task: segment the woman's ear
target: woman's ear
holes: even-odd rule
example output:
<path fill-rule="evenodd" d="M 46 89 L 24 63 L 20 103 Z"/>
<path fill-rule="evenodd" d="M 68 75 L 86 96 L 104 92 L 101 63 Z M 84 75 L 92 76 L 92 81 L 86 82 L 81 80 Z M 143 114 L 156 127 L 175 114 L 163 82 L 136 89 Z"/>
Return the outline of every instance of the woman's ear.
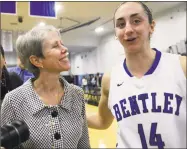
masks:
<path fill-rule="evenodd" d="M 32 55 L 29 57 L 30 62 L 35 66 L 39 68 L 43 68 L 42 59 L 37 57 L 38 56 Z"/>
<path fill-rule="evenodd" d="M 150 34 L 152 35 L 154 31 L 156 24 L 157 23 L 153 20 L 151 25 L 150 26 Z"/>

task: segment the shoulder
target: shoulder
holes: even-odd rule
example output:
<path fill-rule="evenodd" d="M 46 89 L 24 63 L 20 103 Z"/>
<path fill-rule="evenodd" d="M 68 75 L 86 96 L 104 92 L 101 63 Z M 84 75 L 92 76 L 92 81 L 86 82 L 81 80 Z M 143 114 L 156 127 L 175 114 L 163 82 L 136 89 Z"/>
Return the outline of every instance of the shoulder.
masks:
<path fill-rule="evenodd" d="M 62 84 L 63 83 L 66 87 L 68 94 L 72 94 L 70 95 L 75 96 L 79 98 L 83 98 L 84 96 L 84 92 L 82 88 L 76 85 L 69 83 L 68 82 L 61 74 L 60 79 Z"/>
<path fill-rule="evenodd" d="M 162 55 L 161 57 L 165 58 L 166 60 L 166 58 L 169 59 L 167 58 L 171 59 L 176 58 L 180 55 L 177 54 L 164 52 L 160 51 Z"/>
<path fill-rule="evenodd" d="M 14 79 L 19 80 L 20 79 L 21 80 L 18 75 L 14 72 L 9 72 L 9 76 Z"/>
<path fill-rule="evenodd" d="M 80 92 L 78 93 L 83 92 L 83 89 L 82 88 L 78 86 L 73 84 L 69 84 L 71 87 L 75 92 Z"/>
<path fill-rule="evenodd" d="M 31 89 L 30 90 L 31 85 L 32 87 L 31 80 L 29 80 L 20 86 L 7 93 L 7 97 L 16 98 L 16 97 L 19 98 L 24 94 L 26 94 L 30 93 Z"/>
<path fill-rule="evenodd" d="M 20 68 L 16 66 L 17 67 L 10 67 L 6 69 L 10 72 L 16 72 L 20 70 Z"/>
<path fill-rule="evenodd" d="M 183 68 L 182 69 L 183 73 L 186 77 L 187 76 L 186 69 L 186 56 L 182 56 L 178 54 L 167 53 L 163 52 L 163 55 L 165 59 L 164 58 L 164 62 L 167 58 L 167 65 L 168 63 L 172 66 L 171 67 L 175 69 L 177 67 L 181 67 L 179 69 Z"/>
<path fill-rule="evenodd" d="M 14 89 L 6 94 L 4 98 L 3 102 L 8 103 L 6 104 L 11 103 L 13 105 L 19 105 L 19 103 L 21 103 L 23 99 L 23 94 L 25 89 L 24 86 L 25 85 L 21 86 L 20 86 L 15 89 Z"/>
<path fill-rule="evenodd" d="M 21 92 L 25 92 L 27 89 L 27 84 L 24 84 L 20 86 L 7 93 L 8 98 L 9 97 L 14 97 L 19 96 L 23 93 Z"/>
<path fill-rule="evenodd" d="M 109 83 L 110 82 L 111 72 L 105 72 L 102 78 L 103 83 Z"/>
<path fill-rule="evenodd" d="M 10 81 L 11 83 L 12 89 L 14 89 L 22 85 L 23 83 L 23 82 L 19 76 L 14 72 L 9 72 Z"/>
<path fill-rule="evenodd" d="M 179 57 L 181 66 L 184 73 L 187 78 L 186 65 L 186 56 L 181 56 Z"/>
<path fill-rule="evenodd" d="M 73 93 L 80 96 L 84 96 L 84 92 L 82 88 L 78 86 L 73 84 L 69 84 L 70 87 Z"/>
<path fill-rule="evenodd" d="M 178 54 L 175 54 L 171 53 L 161 52 L 162 54 L 161 59 L 162 63 L 166 64 L 166 65 L 170 64 L 170 66 L 174 67 L 171 65 L 174 65 L 178 67 L 178 64 L 180 64 L 179 58 L 182 57 Z"/>
<path fill-rule="evenodd" d="M 84 93 L 83 89 L 78 86 L 77 86 L 73 84 L 69 84 L 68 87 L 69 93 L 67 93 L 67 96 L 69 96 L 74 104 L 73 105 L 74 109 L 77 109 L 75 110 L 80 109 L 77 111 L 81 111 L 84 110 L 82 111 L 86 110 L 82 107 L 85 107 Z"/>
<path fill-rule="evenodd" d="M 102 85 L 102 90 L 103 92 L 108 94 L 109 92 L 110 86 L 111 72 L 109 71 L 107 72 L 105 72 L 102 78 L 102 82 L 101 85 L 102 83 L 101 87 Z"/>
<path fill-rule="evenodd" d="M 116 76 L 119 76 L 119 74 L 123 73 L 124 69 L 123 66 L 123 62 L 121 61 L 119 62 L 118 62 L 111 67 L 111 69 L 110 69 L 104 73 L 103 77 L 102 78 L 102 89 L 106 91 L 108 90 L 109 91 L 110 86 L 112 79 L 117 78 Z"/>
<path fill-rule="evenodd" d="M 169 53 L 165 52 L 161 52 L 162 54 L 163 59 L 164 58 L 165 61 L 166 59 L 173 62 L 175 61 L 179 61 L 181 58 L 182 56 L 182 60 L 183 59 L 187 58 L 184 56 L 178 55 L 180 54 Z"/>
<path fill-rule="evenodd" d="M 67 88 L 68 92 L 70 92 L 74 94 L 84 94 L 84 92 L 82 88 L 76 85 L 69 83 L 68 82 L 62 75 L 60 75 L 60 79 L 61 83 L 65 85 Z"/>

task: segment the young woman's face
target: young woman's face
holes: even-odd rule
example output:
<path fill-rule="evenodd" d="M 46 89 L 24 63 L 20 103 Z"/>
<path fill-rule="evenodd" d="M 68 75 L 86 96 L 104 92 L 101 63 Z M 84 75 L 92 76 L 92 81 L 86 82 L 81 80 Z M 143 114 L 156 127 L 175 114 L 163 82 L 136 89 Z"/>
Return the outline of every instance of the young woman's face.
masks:
<path fill-rule="evenodd" d="M 139 3 L 135 2 L 128 2 L 119 7 L 115 14 L 115 31 L 116 35 L 120 42 L 123 46 L 127 52 L 135 52 L 142 49 L 143 48 L 147 45 L 149 44 L 149 43 L 150 34 L 152 34 L 154 30 L 154 22 L 150 26 L 149 22 L 148 17 L 143 8 Z"/>

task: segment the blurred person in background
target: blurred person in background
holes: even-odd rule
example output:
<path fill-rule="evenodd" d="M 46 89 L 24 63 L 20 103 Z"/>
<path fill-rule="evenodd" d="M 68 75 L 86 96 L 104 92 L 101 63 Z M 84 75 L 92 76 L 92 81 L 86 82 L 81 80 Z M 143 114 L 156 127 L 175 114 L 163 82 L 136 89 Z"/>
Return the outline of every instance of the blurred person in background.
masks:
<path fill-rule="evenodd" d="M 15 72 L 18 76 L 19 74 L 19 77 L 23 80 L 21 81 L 25 82 L 29 79 L 34 77 L 34 75 L 30 72 L 24 68 L 24 66 L 21 62 L 19 57 L 17 57 L 17 65 L 18 66 L 14 67 L 7 68 L 9 72 Z"/>
<path fill-rule="evenodd" d="M 6 94 L 7 93 L 12 90 L 22 85 L 23 83 L 23 82 L 20 78 L 16 73 L 12 72 L 9 73 L 7 70 L 6 65 L 5 67 L 6 62 L 5 59 L 4 50 L 2 46 L 2 45 L 0 46 L 1 50 L 1 60 L 0 58 L 1 62 L 0 64 L 1 66 L 0 71 L 0 75 L 1 91 L 1 99 L 0 104 L 4 98 L 4 97 Z"/>

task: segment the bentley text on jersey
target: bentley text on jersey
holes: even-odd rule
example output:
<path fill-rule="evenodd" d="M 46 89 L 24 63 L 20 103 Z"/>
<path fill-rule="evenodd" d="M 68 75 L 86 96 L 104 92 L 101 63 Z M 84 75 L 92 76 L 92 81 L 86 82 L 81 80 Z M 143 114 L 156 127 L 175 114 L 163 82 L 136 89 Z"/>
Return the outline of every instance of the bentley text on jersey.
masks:
<path fill-rule="evenodd" d="M 149 94 L 147 93 L 136 95 L 130 96 L 132 97 L 125 98 L 119 101 L 119 103 L 116 103 L 113 107 L 117 121 L 119 121 L 123 119 L 121 118 L 125 118 L 143 113 L 147 113 L 152 112 L 159 113 L 163 112 L 164 113 L 173 114 L 177 116 L 179 116 L 180 112 L 180 107 L 182 99 L 182 97 L 176 94 L 168 93 L 163 93 L 163 98 L 164 105 L 162 106 L 157 104 L 158 99 L 157 94 L 158 93 L 153 92 Z M 152 106 L 150 108 L 146 108 L 148 107 L 147 104 L 150 99 L 152 102 Z M 142 106 L 141 108 L 138 106 Z M 126 105 L 130 104 L 129 105 L 129 106 Z M 128 106 L 129 108 L 129 109 L 127 108 Z M 140 110 L 141 109 L 143 110 Z"/>

